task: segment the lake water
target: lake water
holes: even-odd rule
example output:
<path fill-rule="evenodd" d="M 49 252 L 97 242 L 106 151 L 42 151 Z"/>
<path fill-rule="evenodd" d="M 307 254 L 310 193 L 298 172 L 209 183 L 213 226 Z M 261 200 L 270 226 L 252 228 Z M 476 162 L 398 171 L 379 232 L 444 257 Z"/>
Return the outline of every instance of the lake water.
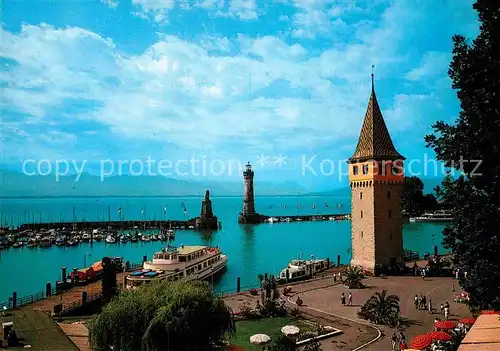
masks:
<path fill-rule="evenodd" d="M 237 218 L 242 206 L 242 197 L 213 197 L 212 202 L 214 212 L 222 223 L 222 229 L 212 233 L 202 233 L 192 230 L 178 230 L 173 245 L 217 245 L 229 256 L 228 270 L 216 283 L 217 290 L 230 291 L 236 290 L 236 280 L 240 275 L 242 287 L 256 286 L 258 274 L 267 272 L 276 274 L 302 251 L 304 257 L 314 254 L 318 258 L 329 258 L 335 262 L 338 253 L 343 264 L 349 262 L 351 243 L 351 221 L 304 222 L 263 224 L 253 226 L 237 224 Z M 188 218 L 199 216 L 202 197 L 177 198 L 82 198 L 34 199 L 3 199 L 1 206 L 2 223 L 17 224 L 26 222 L 73 221 L 73 210 L 77 220 L 108 220 L 108 208 L 111 220 L 119 220 L 118 208 L 122 208 L 124 219 L 186 219 L 181 204 L 185 204 Z M 154 252 L 162 248 L 164 244 L 159 242 L 137 243 L 106 245 L 102 243 L 83 243 L 76 247 L 58 247 L 31 249 L 25 248 L 0 250 L 0 302 L 6 301 L 14 290 L 21 296 L 44 290 L 46 282 L 60 280 L 60 267 L 67 266 L 69 271 L 74 267 L 82 267 L 100 259 L 104 256 L 120 256 L 131 262 L 139 262 L 145 254 L 150 258 Z M 350 212 L 350 197 L 291 197 L 256 197 L 256 208 L 258 212 L 269 215 L 330 214 Z M 442 230 L 445 225 L 428 223 L 411 223 L 404 226 L 404 248 L 422 253 L 431 252 L 435 243 L 441 252 Z M 165 206 L 168 213 L 162 213 Z"/>

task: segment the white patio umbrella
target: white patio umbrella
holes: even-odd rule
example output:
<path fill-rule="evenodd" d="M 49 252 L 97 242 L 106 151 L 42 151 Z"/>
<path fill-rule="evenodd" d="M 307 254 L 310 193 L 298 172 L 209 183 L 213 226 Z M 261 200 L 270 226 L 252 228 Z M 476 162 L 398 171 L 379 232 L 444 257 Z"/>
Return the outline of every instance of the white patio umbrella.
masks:
<path fill-rule="evenodd" d="M 264 350 L 264 345 L 268 344 L 271 340 L 271 339 L 268 335 L 264 334 L 256 334 L 250 337 L 250 343 L 252 344 L 259 345 L 260 349 L 260 350 Z"/>
<path fill-rule="evenodd" d="M 294 336 L 300 333 L 300 330 L 297 326 L 293 325 L 287 325 L 283 327 L 282 326 L 281 331 L 282 333 L 287 336 Z"/>

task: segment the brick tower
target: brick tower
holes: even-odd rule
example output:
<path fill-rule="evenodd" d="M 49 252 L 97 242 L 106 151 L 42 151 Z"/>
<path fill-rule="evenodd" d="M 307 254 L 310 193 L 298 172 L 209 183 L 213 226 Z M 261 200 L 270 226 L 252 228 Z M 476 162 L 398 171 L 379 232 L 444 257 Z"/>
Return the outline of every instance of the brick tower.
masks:
<path fill-rule="evenodd" d="M 349 181 L 351 189 L 352 199 L 352 258 L 351 265 L 360 266 L 369 271 L 376 272 L 388 266 L 403 261 L 403 240 L 402 235 L 403 221 L 401 213 L 400 200 L 404 177 L 403 162 L 405 158 L 396 151 L 383 118 L 376 96 L 374 88 L 374 78 L 372 72 L 372 90 L 357 146 L 353 155 L 349 160 Z"/>

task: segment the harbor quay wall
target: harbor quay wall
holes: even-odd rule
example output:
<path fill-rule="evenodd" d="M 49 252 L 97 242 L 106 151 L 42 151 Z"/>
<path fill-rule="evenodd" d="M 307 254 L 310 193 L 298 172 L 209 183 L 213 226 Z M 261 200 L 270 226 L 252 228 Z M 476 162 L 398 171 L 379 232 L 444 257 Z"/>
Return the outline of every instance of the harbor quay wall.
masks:
<path fill-rule="evenodd" d="M 296 215 L 276 216 L 272 216 L 261 214 L 248 215 L 240 214 L 238 219 L 239 223 L 255 224 L 269 222 L 272 217 L 273 223 L 286 222 L 310 221 L 347 220 L 351 219 L 351 213 L 337 214 L 303 215 Z"/>

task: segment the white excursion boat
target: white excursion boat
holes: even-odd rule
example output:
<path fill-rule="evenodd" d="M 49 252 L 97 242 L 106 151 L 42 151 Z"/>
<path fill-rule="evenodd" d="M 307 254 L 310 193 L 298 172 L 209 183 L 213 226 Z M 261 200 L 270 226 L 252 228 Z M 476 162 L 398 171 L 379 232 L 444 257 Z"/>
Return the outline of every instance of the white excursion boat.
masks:
<path fill-rule="evenodd" d="M 126 288 L 131 289 L 154 280 L 165 280 L 170 281 L 179 279 L 192 280 L 203 280 L 211 277 L 222 271 L 226 268 L 228 259 L 221 251 L 218 247 L 198 246 L 186 246 L 182 245 L 178 248 L 170 247 L 168 246 L 161 251 L 154 253 L 152 261 L 145 261 L 143 265 L 143 269 L 132 273 L 126 277 Z"/>
<path fill-rule="evenodd" d="M 408 220 L 411 222 L 449 222 L 453 220 L 451 214 L 446 212 L 446 211 L 441 210 L 430 213 L 425 213 L 421 216 L 417 217 L 412 217 Z"/>
<path fill-rule="evenodd" d="M 311 259 L 307 260 L 300 258 L 290 261 L 288 265 L 281 271 L 279 276 L 279 280 L 286 281 L 291 281 L 304 279 L 311 278 L 315 274 L 319 273 L 325 270 L 330 267 L 330 263 L 329 259 L 315 259 L 313 254 L 311 255 Z"/>

